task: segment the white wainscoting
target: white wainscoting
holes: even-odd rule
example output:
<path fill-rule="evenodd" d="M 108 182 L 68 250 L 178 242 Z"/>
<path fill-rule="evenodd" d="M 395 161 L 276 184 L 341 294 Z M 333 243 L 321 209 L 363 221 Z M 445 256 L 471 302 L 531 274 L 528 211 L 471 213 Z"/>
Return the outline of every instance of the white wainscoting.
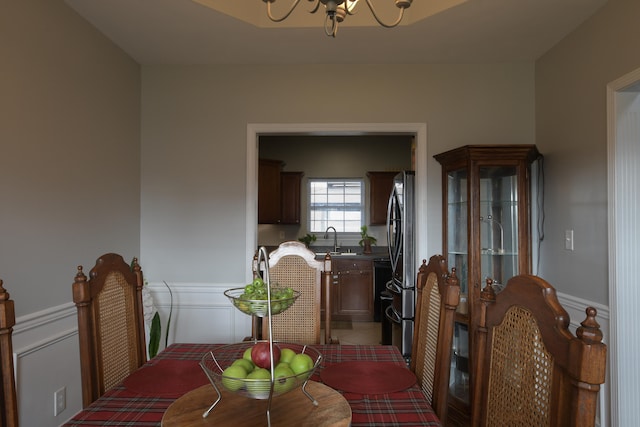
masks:
<path fill-rule="evenodd" d="M 179 283 L 175 282 L 149 282 L 148 285 L 154 300 L 154 305 L 160 314 L 162 329 L 160 349 L 165 347 L 166 326 L 171 308 L 171 295 L 173 295 L 173 308 L 169 330 L 168 344 L 176 342 L 216 343 L 231 343 L 238 342 L 251 334 L 251 317 L 242 313 L 234 307 L 229 300 L 223 293 L 229 288 L 245 286 L 242 284 Z"/>
<path fill-rule="evenodd" d="M 76 308 L 72 302 L 28 315 L 18 318 L 13 333 L 14 354 L 21 426 L 52 427 L 59 426 L 81 409 L 81 390 L 77 331 Z M 229 343 L 238 342 L 251 333 L 251 319 L 233 307 L 223 293 L 227 289 L 244 285 L 237 284 L 189 283 L 167 282 L 173 294 L 173 311 L 169 336 L 169 344 L 176 342 Z M 585 317 L 584 308 L 592 304 L 598 311 L 598 320 L 605 336 L 605 344 L 609 333 L 609 312 L 607 307 L 567 295 L 558 294 L 559 300 L 570 315 L 572 331 L 576 329 Z M 171 294 L 163 282 L 153 282 L 148 285 L 162 320 L 163 331 L 160 348 L 164 348 L 164 330 L 171 305 Z M 608 427 L 609 402 L 608 385 L 604 384 L 600 394 L 600 426 Z M 53 415 L 55 390 L 66 387 L 67 409 L 57 416 Z"/>
<path fill-rule="evenodd" d="M 13 333 L 14 363 L 16 374 L 16 383 L 19 411 L 19 421 L 21 426 L 55 427 L 63 423 L 81 409 L 81 386 L 80 379 L 76 308 L 73 303 L 66 304 L 17 318 Z M 66 387 L 66 409 L 54 417 L 54 393 L 62 387 Z"/>

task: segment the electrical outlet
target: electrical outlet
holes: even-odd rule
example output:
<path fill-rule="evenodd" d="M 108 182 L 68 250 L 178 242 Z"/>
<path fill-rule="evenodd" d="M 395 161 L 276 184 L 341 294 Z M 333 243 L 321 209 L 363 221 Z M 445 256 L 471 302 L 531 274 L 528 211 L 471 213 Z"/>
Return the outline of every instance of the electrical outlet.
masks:
<path fill-rule="evenodd" d="M 284 231 L 280 231 L 279 233 L 279 237 L 280 239 L 284 239 L 285 237 L 285 233 Z"/>
<path fill-rule="evenodd" d="M 56 416 L 66 409 L 66 387 L 62 387 L 54 393 L 54 416 Z"/>

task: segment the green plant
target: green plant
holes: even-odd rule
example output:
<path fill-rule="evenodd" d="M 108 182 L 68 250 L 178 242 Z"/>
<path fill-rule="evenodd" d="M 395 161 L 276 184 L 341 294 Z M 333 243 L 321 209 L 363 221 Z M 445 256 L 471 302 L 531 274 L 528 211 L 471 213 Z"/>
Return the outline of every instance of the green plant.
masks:
<path fill-rule="evenodd" d="M 158 351 L 161 334 L 161 323 L 160 319 L 159 312 L 155 312 L 150 329 L 149 336 L 149 342 L 148 346 L 149 358 L 152 358 L 157 355 Z M 173 298 L 172 291 L 168 284 L 164 280 L 163 282 L 169 291 L 170 295 L 170 309 L 166 327 L 165 336 L 165 349 L 168 345 L 168 339 L 172 314 L 173 304 Z"/>
<path fill-rule="evenodd" d="M 148 357 L 152 358 L 156 356 L 158 352 L 161 333 L 161 322 L 159 312 L 156 311 L 152 319 L 152 320 L 149 332 Z M 168 339 L 173 307 L 173 297 L 172 290 L 164 280 L 163 282 L 169 291 L 170 295 L 170 309 L 166 327 L 165 338 L 165 347 L 168 347 Z M 135 267 L 137 262 L 137 258 L 133 258 L 130 264 L 131 272 L 135 271 Z M 145 280 L 144 286 L 149 285 Z M 143 305 L 144 303 L 144 296 L 143 298 Z"/>
<path fill-rule="evenodd" d="M 374 237 L 368 234 L 368 227 L 364 224 L 361 228 L 361 240 L 359 241 L 359 245 L 363 247 L 365 240 L 369 240 L 369 242 L 373 245 L 377 244 L 377 239 Z"/>
<path fill-rule="evenodd" d="M 317 238 L 315 234 L 313 234 L 307 233 L 305 236 L 298 238 L 298 242 L 299 241 L 303 243 L 308 247 L 312 244 L 311 243 L 315 242 Z"/>

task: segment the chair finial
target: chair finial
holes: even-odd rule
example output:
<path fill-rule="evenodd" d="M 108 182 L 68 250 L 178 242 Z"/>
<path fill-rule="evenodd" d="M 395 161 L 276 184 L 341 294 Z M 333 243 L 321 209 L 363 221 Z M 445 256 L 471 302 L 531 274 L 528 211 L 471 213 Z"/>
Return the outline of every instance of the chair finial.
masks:
<path fill-rule="evenodd" d="M 83 269 L 82 265 L 79 265 L 77 268 L 78 271 L 75 276 L 75 282 L 77 283 L 82 282 L 86 282 L 87 278 L 83 271 Z"/>
<path fill-rule="evenodd" d="M 131 270 L 134 272 L 140 271 L 141 269 L 141 268 L 138 262 L 138 258 L 137 257 L 133 257 L 131 264 Z"/>
<path fill-rule="evenodd" d="M 494 289 L 493 286 L 493 281 L 491 278 L 487 278 L 486 281 L 486 286 L 481 290 L 480 295 L 481 300 L 489 301 L 494 302 L 496 298 L 496 294 Z"/>
<path fill-rule="evenodd" d="M 0 279 L 0 301 L 5 301 L 9 300 L 10 296 L 8 292 L 3 288 L 3 281 L 4 280 Z"/>
<path fill-rule="evenodd" d="M 576 336 L 581 340 L 589 344 L 598 343 L 602 342 L 603 335 L 598 322 L 596 321 L 597 311 L 594 307 L 587 307 L 585 311 L 586 315 L 585 321 L 581 322 L 581 326 L 577 328 L 576 332 Z"/>

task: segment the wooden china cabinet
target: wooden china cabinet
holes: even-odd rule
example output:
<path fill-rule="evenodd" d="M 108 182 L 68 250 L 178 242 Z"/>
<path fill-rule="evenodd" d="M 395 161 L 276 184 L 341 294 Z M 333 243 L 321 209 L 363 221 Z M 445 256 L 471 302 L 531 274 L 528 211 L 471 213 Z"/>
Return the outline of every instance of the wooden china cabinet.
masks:
<path fill-rule="evenodd" d="M 496 290 L 500 290 L 510 278 L 518 274 L 531 273 L 531 165 L 540 156 L 534 145 L 468 145 L 433 156 L 442 166 L 443 202 L 443 251 L 447 258 L 448 266 L 457 268 L 461 291 L 461 301 L 456 316 L 448 417 L 453 425 L 469 425 L 471 393 L 473 389 L 474 355 L 475 336 L 480 313 L 480 291 L 489 277 L 494 281 Z"/>

